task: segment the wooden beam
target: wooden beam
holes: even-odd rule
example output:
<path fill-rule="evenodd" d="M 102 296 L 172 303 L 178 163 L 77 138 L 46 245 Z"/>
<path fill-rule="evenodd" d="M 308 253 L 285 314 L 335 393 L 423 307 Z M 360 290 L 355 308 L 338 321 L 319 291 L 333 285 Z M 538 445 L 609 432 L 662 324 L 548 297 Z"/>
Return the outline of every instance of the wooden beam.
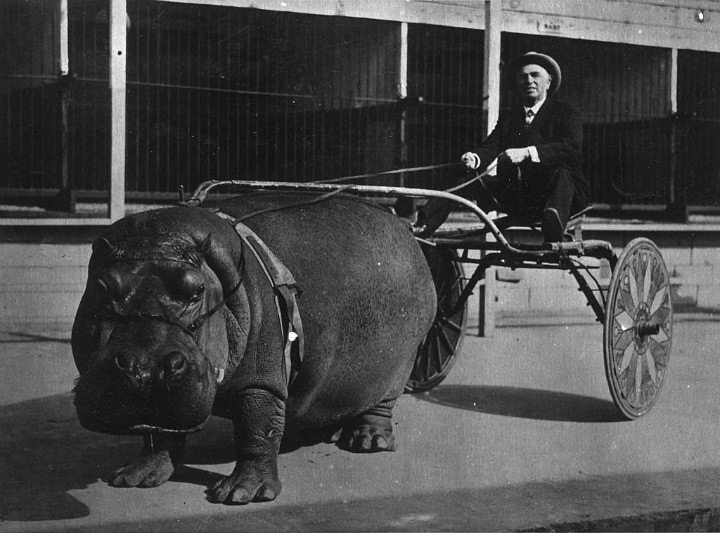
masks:
<path fill-rule="evenodd" d="M 501 0 L 501 8 L 504 13 L 502 31 L 529 34 L 546 34 L 569 38 L 650 46 L 711 51 L 720 52 L 720 39 L 716 38 L 720 30 L 720 7 L 715 1 L 686 0 Z M 353 17 L 474 29 L 485 29 L 483 3 L 476 0 L 167 0 L 178 3 L 186 3 L 332 16 Z M 696 15 L 699 11 L 705 13 L 701 22 Z"/>
<path fill-rule="evenodd" d="M 483 103 L 486 133 L 489 134 L 494 128 L 498 120 L 500 107 L 501 62 L 501 34 L 503 26 L 503 17 L 501 0 L 484 0 L 484 20 L 485 24 L 484 41 Z M 488 267 L 485 272 L 483 283 L 479 286 L 479 303 L 478 336 L 492 336 L 495 324 L 495 288 L 494 284 L 495 274 L 495 267 Z"/>
<path fill-rule="evenodd" d="M 125 159 L 126 137 L 126 47 L 127 15 L 126 0 L 110 0 L 109 33 L 110 98 L 111 104 L 110 174 L 111 178 L 108 211 L 108 215 L 111 220 L 117 220 L 125 215 Z"/>
<path fill-rule="evenodd" d="M 58 49 L 58 62 L 57 67 L 59 75 L 63 76 L 69 74 L 69 59 L 68 28 L 68 0 L 57 0 L 56 6 L 57 10 L 58 39 L 57 43 Z"/>
<path fill-rule="evenodd" d="M 408 24 L 403 22 L 399 26 L 399 54 L 398 77 L 397 90 L 399 99 L 402 100 L 408 98 Z M 407 127 L 407 116 L 405 108 L 402 110 L 399 125 L 400 148 L 399 163 L 401 169 L 407 167 L 407 159 L 408 155 L 406 131 Z M 400 177 L 400 186 L 407 186 L 407 180 L 404 173 Z"/>
<path fill-rule="evenodd" d="M 716 38 L 720 30 L 720 8 L 707 9 L 678 0 L 676 5 L 660 5 L 656 2 L 644 1 L 632 1 L 618 2 L 614 0 L 573 1 L 535 0 L 502 0 L 504 16 L 503 30 L 512 33 L 544 35 L 568 38 L 667 48 L 676 48 L 720 52 L 720 41 Z M 701 8 L 704 14 L 703 22 L 698 21 L 697 14 Z"/>
<path fill-rule="evenodd" d="M 484 75 L 483 108 L 486 112 L 486 133 L 489 134 L 495 126 L 499 117 L 500 101 L 501 69 L 501 34 L 503 23 L 503 15 L 500 0 L 485 0 L 484 62 Z"/>

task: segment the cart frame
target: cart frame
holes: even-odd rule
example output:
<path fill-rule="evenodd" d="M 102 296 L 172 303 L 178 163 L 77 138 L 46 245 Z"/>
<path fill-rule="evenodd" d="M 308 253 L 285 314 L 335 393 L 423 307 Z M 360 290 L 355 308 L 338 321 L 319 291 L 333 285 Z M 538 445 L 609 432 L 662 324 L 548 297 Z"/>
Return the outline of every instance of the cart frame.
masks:
<path fill-rule="evenodd" d="M 455 362 L 464 334 L 467 303 L 476 286 L 483 281 L 488 268 L 493 266 L 528 269 L 564 270 L 572 274 L 598 321 L 604 325 L 603 346 L 606 376 L 612 397 L 621 414 L 629 420 L 646 415 L 656 403 L 664 382 L 672 343 L 672 300 L 667 269 L 659 250 L 649 239 L 639 238 L 632 240 L 618 257 L 609 242 L 601 240 L 577 240 L 529 245 L 512 242 L 502 232 L 510 227 L 535 226 L 535 222 L 513 215 L 493 218 L 471 201 L 452 193 L 430 189 L 349 184 L 268 182 L 258 181 L 226 180 L 203 182 L 183 205 L 199 207 L 214 188 L 229 187 L 242 190 L 319 193 L 313 202 L 344 193 L 400 198 L 438 198 L 454 202 L 476 215 L 482 225 L 479 229 L 439 233 L 426 239 L 418 238 L 430 264 L 438 295 L 438 311 L 434 325 L 418 351 L 415 367 L 406 387 L 407 392 L 424 392 L 439 384 L 447 375 Z M 603 263 L 611 268 L 612 276 L 607 288 L 602 287 L 590 270 L 602 268 Z M 475 265 L 475 272 L 468 278 L 464 277 L 458 263 Z M 590 258 L 600 262 L 596 265 L 585 265 L 579 258 Z M 481 251 L 480 258 L 470 258 L 470 250 Z M 588 283 L 583 271 L 595 282 L 595 288 Z"/>

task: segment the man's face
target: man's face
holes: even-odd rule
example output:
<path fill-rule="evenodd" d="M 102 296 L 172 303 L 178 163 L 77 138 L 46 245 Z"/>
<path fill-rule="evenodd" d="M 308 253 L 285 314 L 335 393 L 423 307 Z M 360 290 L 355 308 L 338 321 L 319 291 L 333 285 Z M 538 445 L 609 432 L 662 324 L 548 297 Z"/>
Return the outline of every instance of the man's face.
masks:
<path fill-rule="evenodd" d="M 522 67 L 518 72 L 516 76 L 516 85 L 518 93 L 525 106 L 531 107 L 536 103 L 546 98 L 552 80 L 550 74 L 541 66 L 534 64 L 529 64 Z"/>

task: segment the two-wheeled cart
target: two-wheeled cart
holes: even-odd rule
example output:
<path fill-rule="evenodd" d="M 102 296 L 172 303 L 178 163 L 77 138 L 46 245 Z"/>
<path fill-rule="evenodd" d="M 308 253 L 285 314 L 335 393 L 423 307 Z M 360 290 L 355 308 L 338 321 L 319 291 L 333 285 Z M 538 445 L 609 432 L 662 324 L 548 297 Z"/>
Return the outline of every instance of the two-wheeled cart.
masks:
<path fill-rule="evenodd" d="M 628 419 L 636 419 L 648 413 L 657 401 L 664 384 L 672 345 L 673 314 L 669 275 L 660 251 L 648 238 L 635 238 L 617 255 L 609 241 L 572 239 L 557 243 L 525 244 L 510 241 L 504 234 L 509 227 L 536 227 L 539 219 L 521 215 L 492 218 L 469 200 L 448 192 L 416 188 L 316 183 L 287 183 L 248 181 L 211 181 L 201 184 L 187 204 L 199 205 L 211 190 L 220 186 L 254 190 L 318 192 L 318 197 L 347 193 L 400 198 L 443 198 L 457 203 L 476 215 L 480 224 L 476 228 L 441 232 L 427 239 L 419 239 L 432 273 L 438 297 L 437 313 L 432 327 L 418 350 L 414 368 L 405 389 L 409 392 L 423 392 L 439 384 L 449 373 L 459 354 L 465 330 L 468 298 L 484 279 L 488 267 L 505 267 L 513 269 L 533 269 L 562 270 L 571 273 L 598 320 L 604 326 L 603 348 L 606 377 L 612 397 L 621 414 Z M 603 287 L 595 274 L 601 267 L 611 270 L 610 282 Z M 474 266 L 475 270 L 468 278 L 464 274 L 462 264 Z"/>

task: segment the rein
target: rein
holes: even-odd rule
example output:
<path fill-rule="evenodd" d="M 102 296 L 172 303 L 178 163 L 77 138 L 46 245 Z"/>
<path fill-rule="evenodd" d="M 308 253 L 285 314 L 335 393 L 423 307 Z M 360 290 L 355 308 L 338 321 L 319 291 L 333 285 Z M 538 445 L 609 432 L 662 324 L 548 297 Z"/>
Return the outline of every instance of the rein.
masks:
<path fill-rule="evenodd" d="M 244 278 L 245 258 L 243 254 L 238 270 L 240 273 L 240 280 L 234 288 L 224 296 L 222 300 L 208 311 L 202 314 L 189 324 L 184 325 L 170 318 L 160 315 L 156 315 L 148 313 L 142 313 L 123 315 L 116 313 L 108 317 L 102 316 L 96 316 L 97 319 L 116 322 L 120 322 L 140 318 L 147 318 L 157 320 L 167 324 L 175 326 L 194 338 L 200 327 L 211 317 L 224 307 L 231 297 L 239 290 L 243 283 Z"/>

